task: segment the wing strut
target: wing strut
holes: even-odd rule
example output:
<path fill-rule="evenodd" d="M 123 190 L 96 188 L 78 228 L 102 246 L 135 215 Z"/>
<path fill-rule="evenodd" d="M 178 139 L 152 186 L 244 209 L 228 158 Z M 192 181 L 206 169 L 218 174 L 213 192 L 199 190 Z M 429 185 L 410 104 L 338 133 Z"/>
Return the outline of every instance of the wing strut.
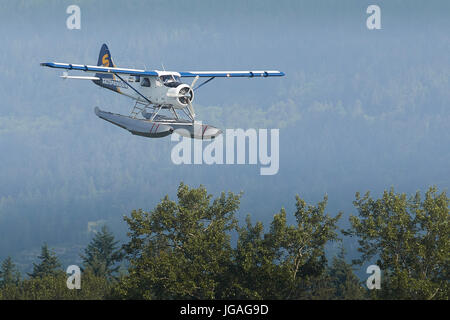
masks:
<path fill-rule="evenodd" d="M 128 86 L 133 90 L 140 96 L 146 100 L 149 104 L 152 104 L 152 102 L 142 94 L 136 89 L 124 80 L 116 73 L 113 74 L 118 77 L 124 84 Z"/>
<path fill-rule="evenodd" d="M 207 80 L 203 82 L 199 85 L 193 89 L 194 91 L 198 89 L 202 86 L 214 79 L 216 77 L 212 77 Z"/>

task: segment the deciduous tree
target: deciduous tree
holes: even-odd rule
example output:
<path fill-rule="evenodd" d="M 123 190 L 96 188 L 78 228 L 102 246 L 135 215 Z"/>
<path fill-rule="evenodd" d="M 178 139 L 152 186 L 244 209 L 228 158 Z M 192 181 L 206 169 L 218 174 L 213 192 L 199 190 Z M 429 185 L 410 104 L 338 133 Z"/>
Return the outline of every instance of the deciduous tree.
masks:
<path fill-rule="evenodd" d="M 448 283 L 450 266 L 450 232 L 449 199 L 444 191 L 439 194 L 436 187 L 431 187 L 425 194 L 425 198 L 422 202 L 420 192 L 409 198 L 404 194 L 395 193 L 393 188 L 389 191 L 385 191 L 382 197 L 375 200 L 371 198 L 368 191 L 362 198 L 358 192 L 354 204 L 360 216 L 350 216 L 351 228 L 345 233 L 359 238 L 361 258 L 354 262 L 360 264 L 367 262 L 375 263 L 382 269 L 382 288 L 375 296 L 382 298 L 391 299 L 448 299 L 450 295 L 450 288 Z"/>
<path fill-rule="evenodd" d="M 120 294 L 133 298 L 158 299 L 211 299 L 216 298 L 222 287 L 226 285 L 226 276 L 229 269 L 230 259 L 232 251 L 229 232 L 235 229 L 236 224 L 235 213 L 238 208 L 240 196 L 232 193 L 223 193 L 217 198 L 213 200 L 202 185 L 195 190 L 181 183 L 177 191 L 178 202 L 172 201 L 166 196 L 150 213 L 142 210 L 133 211 L 130 217 L 124 217 L 128 224 L 130 241 L 125 247 L 130 262 L 129 275 L 123 279 Z"/>

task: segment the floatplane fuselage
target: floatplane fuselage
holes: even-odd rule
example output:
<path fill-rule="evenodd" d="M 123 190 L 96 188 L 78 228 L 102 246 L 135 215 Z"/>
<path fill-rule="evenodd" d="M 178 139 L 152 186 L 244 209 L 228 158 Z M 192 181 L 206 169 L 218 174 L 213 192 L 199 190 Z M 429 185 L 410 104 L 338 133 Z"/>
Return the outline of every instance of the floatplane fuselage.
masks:
<path fill-rule="evenodd" d="M 97 66 L 51 62 L 40 64 L 43 66 L 65 70 L 61 77 L 65 79 L 74 79 L 91 80 L 97 85 L 129 97 L 135 101 L 132 111 L 128 116 L 103 111 L 96 107 L 95 112 L 100 118 L 126 129 L 134 134 L 147 137 L 161 137 L 169 135 L 175 131 L 181 135 L 202 139 L 211 139 L 221 134 L 221 130 L 210 125 L 200 124 L 200 128 L 196 128 L 195 112 L 192 103 L 194 99 L 194 91 L 217 77 L 262 77 L 283 76 L 284 73 L 277 71 L 191 71 L 183 72 L 119 68 L 114 65 L 110 52 L 106 44 L 103 44 L 100 51 Z M 73 70 L 94 73 L 94 76 L 71 76 L 67 71 Z M 183 83 L 181 79 L 187 77 L 194 78 L 190 84 Z M 197 86 L 195 86 L 199 78 L 208 78 Z M 169 111 L 169 116 L 160 114 L 163 109 Z M 138 118 L 139 114 L 144 118 Z"/>

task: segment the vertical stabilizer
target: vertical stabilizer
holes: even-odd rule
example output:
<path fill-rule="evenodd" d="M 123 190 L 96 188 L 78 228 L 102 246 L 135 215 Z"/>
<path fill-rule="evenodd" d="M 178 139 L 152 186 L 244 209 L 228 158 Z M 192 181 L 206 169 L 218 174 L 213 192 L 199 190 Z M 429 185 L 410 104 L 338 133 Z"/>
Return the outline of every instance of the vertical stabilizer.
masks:
<path fill-rule="evenodd" d="M 101 79 L 92 81 L 98 85 L 116 92 L 120 92 L 120 91 L 115 82 L 115 76 L 112 74 L 96 73 L 95 76 Z M 115 67 L 111 55 L 110 51 L 107 45 L 103 44 L 100 50 L 97 66 L 111 67 Z"/>

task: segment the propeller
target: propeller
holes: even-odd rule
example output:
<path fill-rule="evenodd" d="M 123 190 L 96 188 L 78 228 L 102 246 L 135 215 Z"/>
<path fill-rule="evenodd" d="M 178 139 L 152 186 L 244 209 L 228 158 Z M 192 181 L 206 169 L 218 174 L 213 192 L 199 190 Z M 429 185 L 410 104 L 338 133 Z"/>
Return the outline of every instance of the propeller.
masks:
<path fill-rule="evenodd" d="M 177 93 L 167 93 L 168 98 L 169 97 L 180 98 L 184 98 L 183 100 L 179 99 L 184 105 L 186 103 L 193 121 L 195 118 L 195 111 L 191 101 L 193 98 L 193 88 L 195 84 L 198 80 L 200 76 L 196 76 L 189 87 L 184 87 Z"/>
<path fill-rule="evenodd" d="M 191 88 L 193 89 L 195 84 L 199 78 L 198 74 L 194 79 L 192 83 L 191 84 Z"/>
<path fill-rule="evenodd" d="M 195 119 L 195 113 L 194 109 L 190 100 L 189 99 L 188 106 L 189 110 L 192 116 L 193 120 Z"/>
<path fill-rule="evenodd" d="M 192 116 L 193 120 L 195 119 L 195 111 L 192 105 L 191 100 L 192 99 L 188 99 L 188 104 L 189 110 Z M 199 78 L 199 76 L 197 75 L 192 82 L 190 87 L 191 87 L 192 91 L 193 89 L 195 84 Z"/>

